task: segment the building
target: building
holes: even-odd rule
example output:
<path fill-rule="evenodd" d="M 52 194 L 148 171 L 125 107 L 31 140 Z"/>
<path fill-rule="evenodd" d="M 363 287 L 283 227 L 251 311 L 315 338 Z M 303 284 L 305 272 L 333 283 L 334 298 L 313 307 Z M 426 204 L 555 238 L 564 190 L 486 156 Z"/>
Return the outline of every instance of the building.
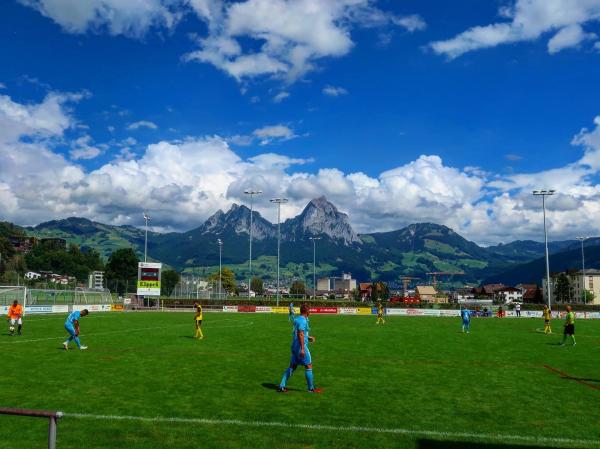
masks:
<path fill-rule="evenodd" d="M 437 296 L 438 292 L 436 290 L 433 286 L 425 285 L 427 286 L 416 286 L 416 297 L 422 302 L 438 303 L 438 299 Z M 447 301 L 442 302 L 448 302 Z"/>
<path fill-rule="evenodd" d="M 67 250 L 67 243 L 66 239 L 54 237 L 50 238 L 44 238 L 40 239 L 40 244 L 48 248 L 63 250 Z"/>
<path fill-rule="evenodd" d="M 521 289 L 514 287 L 504 287 L 497 289 L 494 293 L 494 300 L 499 303 L 508 304 L 516 302 L 523 302 L 523 292 Z"/>
<path fill-rule="evenodd" d="M 580 270 L 567 271 L 566 273 L 553 273 L 551 277 L 551 304 L 580 304 L 584 303 L 584 289 L 594 294 L 594 299 L 587 304 L 600 305 L 600 270 L 596 269 L 585 269 L 585 278 Z M 570 292 L 568 299 L 559 301 L 556 294 L 556 287 L 557 279 L 561 274 L 565 274 L 569 282 Z M 542 292 L 544 303 L 548 302 L 547 294 L 546 279 L 542 279 Z"/>
<path fill-rule="evenodd" d="M 15 250 L 16 252 L 25 253 L 29 252 L 38 242 L 38 240 L 36 237 L 18 236 L 13 235 L 8 238 L 9 241 Z"/>
<path fill-rule="evenodd" d="M 42 276 L 42 274 L 30 271 L 25 274 L 25 278 L 29 280 L 36 280 L 41 278 Z"/>
<path fill-rule="evenodd" d="M 472 288 L 459 288 L 452 293 L 452 298 L 454 302 L 467 302 L 467 301 L 475 299 L 475 294 Z"/>
<path fill-rule="evenodd" d="M 485 297 L 493 300 L 496 291 L 505 287 L 507 287 L 503 284 L 499 283 L 500 284 L 486 284 L 475 288 L 473 292 L 474 292 L 475 296 L 480 298 Z"/>
<path fill-rule="evenodd" d="M 104 272 L 102 271 L 94 271 L 88 275 L 88 288 L 93 289 L 102 290 L 104 287 Z"/>
<path fill-rule="evenodd" d="M 357 285 L 356 279 L 352 279 L 351 274 L 349 273 L 343 273 L 342 278 L 332 278 L 332 284 L 333 282 L 332 288 L 335 292 L 344 293 L 348 293 L 356 289 Z"/>
<path fill-rule="evenodd" d="M 321 278 L 317 280 L 317 283 L 316 290 L 320 292 L 328 292 L 332 290 L 331 283 L 331 279 L 329 278 Z"/>

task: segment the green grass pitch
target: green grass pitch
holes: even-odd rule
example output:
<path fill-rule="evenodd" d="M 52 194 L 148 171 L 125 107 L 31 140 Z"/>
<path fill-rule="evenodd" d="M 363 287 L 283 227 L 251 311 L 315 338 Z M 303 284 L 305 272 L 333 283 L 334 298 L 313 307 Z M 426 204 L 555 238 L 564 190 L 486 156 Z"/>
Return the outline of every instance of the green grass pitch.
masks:
<path fill-rule="evenodd" d="M 541 319 L 473 319 L 471 335 L 461 334 L 459 318 L 388 317 L 385 325 L 376 326 L 374 316 L 311 316 L 311 333 L 318 339 L 311 347 L 316 385 L 325 389 L 322 394 L 307 394 L 302 367 L 297 370 L 289 383 L 290 393 L 278 395 L 273 388 L 288 365 L 291 328 L 285 315 L 205 313 L 204 340 L 193 340 L 193 312 L 185 313 L 122 313 L 92 314 L 81 321 L 82 341 L 89 346 L 89 351 L 62 350 L 64 316 L 27 316 L 23 337 L 10 337 L 1 331 L 0 406 L 60 410 L 68 414 L 58 424 L 58 449 L 267 448 L 369 448 L 374 447 L 435 448 L 600 447 L 600 321 L 577 321 L 577 346 L 558 347 L 563 322 L 553 321 L 554 335 L 539 334 Z M 44 419 L 0 416 L 0 448 L 23 449 L 44 447 L 48 422 Z"/>

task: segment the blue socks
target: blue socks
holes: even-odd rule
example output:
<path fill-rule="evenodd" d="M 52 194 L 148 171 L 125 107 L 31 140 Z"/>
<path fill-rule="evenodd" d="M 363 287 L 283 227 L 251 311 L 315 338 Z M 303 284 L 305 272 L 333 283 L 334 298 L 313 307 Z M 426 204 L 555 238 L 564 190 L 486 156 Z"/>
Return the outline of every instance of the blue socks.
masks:
<path fill-rule="evenodd" d="M 312 390 L 314 389 L 313 378 L 313 374 L 312 369 L 308 369 L 305 371 L 306 383 L 307 381 L 308 390 Z"/>
<path fill-rule="evenodd" d="M 292 368 L 289 368 L 285 371 L 280 384 L 280 388 L 285 388 L 287 383 L 287 382 L 292 375 L 294 371 L 293 372 Z"/>

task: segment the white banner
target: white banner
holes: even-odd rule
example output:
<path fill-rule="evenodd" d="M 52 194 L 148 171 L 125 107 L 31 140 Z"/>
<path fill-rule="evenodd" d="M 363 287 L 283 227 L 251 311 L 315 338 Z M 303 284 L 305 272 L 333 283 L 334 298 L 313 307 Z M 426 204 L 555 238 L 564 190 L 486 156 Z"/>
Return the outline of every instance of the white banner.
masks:
<path fill-rule="evenodd" d="M 255 312 L 258 313 L 271 313 L 271 307 L 267 306 L 257 306 Z"/>
<path fill-rule="evenodd" d="M 67 305 L 55 305 L 53 306 L 52 307 L 52 313 L 68 313 L 69 311 L 69 306 Z"/>
<path fill-rule="evenodd" d="M 26 306 L 25 309 L 25 314 L 30 314 L 47 313 L 51 313 L 53 312 L 51 304 L 47 306 Z"/>
<path fill-rule="evenodd" d="M 73 311 L 80 311 L 86 309 L 90 312 L 107 312 L 111 311 L 111 307 L 109 303 L 104 305 L 73 305 L 72 308 Z"/>
<path fill-rule="evenodd" d="M 234 313 L 238 312 L 238 307 L 236 306 L 223 306 L 223 312 Z"/>
<path fill-rule="evenodd" d="M 357 309 L 355 308 L 338 308 L 338 313 L 341 314 L 350 314 L 352 315 L 357 314 Z"/>

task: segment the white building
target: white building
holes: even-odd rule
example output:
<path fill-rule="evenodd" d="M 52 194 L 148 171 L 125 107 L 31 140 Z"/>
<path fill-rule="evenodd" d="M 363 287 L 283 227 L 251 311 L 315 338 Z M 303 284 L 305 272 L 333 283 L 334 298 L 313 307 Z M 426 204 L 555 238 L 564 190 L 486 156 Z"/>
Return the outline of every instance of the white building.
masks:
<path fill-rule="evenodd" d="M 102 290 L 104 287 L 104 272 L 102 271 L 94 271 L 88 275 L 88 288 L 93 289 Z"/>
<path fill-rule="evenodd" d="M 343 273 L 341 278 L 332 278 L 333 284 L 333 290 L 337 292 L 344 293 L 348 293 L 356 289 L 357 285 L 356 279 L 352 279 L 351 273 Z"/>
<path fill-rule="evenodd" d="M 521 289 L 513 287 L 502 287 L 504 288 L 497 289 L 494 293 L 494 299 L 499 302 L 506 304 L 514 303 L 516 302 L 523 303 L 523 292 Z"/>
<path fill-rule="evenodd" d="M 329 278 L 321 278 L 317 280 L 317 286 L 316 288 L 318 291 L 327 292 L 331 291 L 331 279 Z"/>
<path fill-rule="evenodd" d="M 558 275 L 551 278 L 551 303 L 566 304 L 570 303 L 577 304 L 582 304 L 584 301 L 584 286 L 587 291 L 594 293 L 594 300 L 587 304 L 600 305 L 600 270 L 596 269 L 586 269 L 584 278 L 582 271 L 574 271 L 566 273 L 571 289 L 571 297 L 565 301 L 558 301 L 555 292 L 555 288 Z M 546 279 L 542 279 L 542 292 L 545 304 L 547 301 L 547 294 Z"/>
<path fill-rule="evenodd" d="M 28 272 L 25 274 L 25 278 L 29 280 L 36 280 L 41 278 L 43 276 L 39 273 L 33 272 Z"/>

